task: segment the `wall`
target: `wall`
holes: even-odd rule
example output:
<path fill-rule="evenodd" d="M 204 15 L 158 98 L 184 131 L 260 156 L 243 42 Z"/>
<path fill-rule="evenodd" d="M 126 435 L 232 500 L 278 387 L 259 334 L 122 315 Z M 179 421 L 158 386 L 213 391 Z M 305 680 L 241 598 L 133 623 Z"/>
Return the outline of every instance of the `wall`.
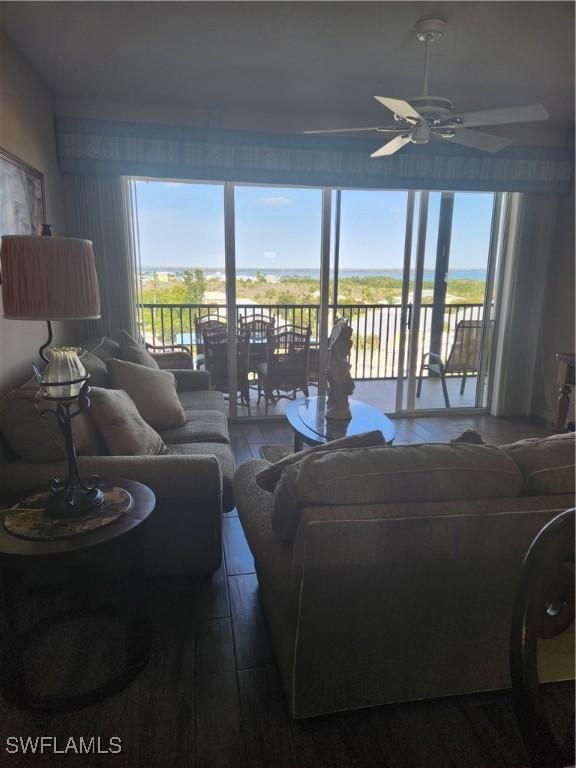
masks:
<path fill-rule="evenodd" d="M 54 132 L 54 114 L 51 94 L 42 82 L 37 73 L 31 68 L 6 35 L 0 29 L 0 146 L 39 170 L 44 174 L 47 221 L 53 224 L 54 234 L 65 234 L 62 183 L 57 163 Z M 15 385 L 31 374 L 31 361 L 37 359 L 37 350 L 46 337 L 46 323 L 5 320 L 1 317 L 2 311 L 0 299 L 0 394 Z M 62 340 L 64 330 L 56 323 L 55 332 L 56 340 Z"/>
<path fill-rule="evenodd" d="M 558 390 L 556 352 L 575 352 L 575 267 L 574 212 L 575 200 L 573 187 L 570 195 L 566 195 L 561 198 L 557 216 L 554 243 L 544 287 L 544 308 L 541 319 L 532 413 L 548 421 L 555 421 Z M 574 418 L 574 403 L 576 392 L 573 392 L 570 418 Z"/>

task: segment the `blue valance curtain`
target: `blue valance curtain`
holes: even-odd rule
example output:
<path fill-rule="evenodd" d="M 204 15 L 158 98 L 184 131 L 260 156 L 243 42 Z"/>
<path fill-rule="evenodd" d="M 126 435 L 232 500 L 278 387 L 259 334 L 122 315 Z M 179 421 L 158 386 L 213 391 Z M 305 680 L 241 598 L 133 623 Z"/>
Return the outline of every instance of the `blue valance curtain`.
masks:
<path fill-rule="evenodd" d="M 235 181 L 256 183 L 375 188 L 511 191 L 547 193 L 565 193 L 569 191 L 573 170 L 573 157 L 567 150 L 541 147 L 513 146 L 494 155 L 480 152 L 449 143 L 409 146 L 395 156 L 375 159 L 368 157 L 382 139 L 347 139 L 331 137 L 252 133 L 202 129 L 174 126 L 64 118 L 58 118 L 56 127 L 59 161 L 63 172 L 75 174 L 96 174 Z"/>

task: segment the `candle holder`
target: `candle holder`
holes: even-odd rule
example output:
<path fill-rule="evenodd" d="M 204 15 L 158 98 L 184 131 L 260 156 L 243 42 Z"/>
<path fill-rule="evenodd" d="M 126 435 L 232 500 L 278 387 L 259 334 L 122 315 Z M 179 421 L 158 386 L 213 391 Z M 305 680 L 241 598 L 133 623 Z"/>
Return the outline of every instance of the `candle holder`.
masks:
<path fill-rule="evenodd" d="M 99 486 L 100 478 L 96 475 L 90 476 L 86 481 L 81 478 L 78 467 L 77 456 L 73 438 L 72 425 L 73 419 L 87 410 L 90 404 L 89 395 L 89 376 L 79 359 L 75 348 L 51 348 L 48 352 L 49 362 L 43 373 L 33 366 L 44 399 L 56 403 L 55 408 L 43 409 L 42 416 L 55 417 L 64 439 L 68 470 L 68 479 L 54 478 L 50 484 L 51 497 L 46 505 L 46 513 L 55 517 L 68 517 L 82 515 L 102 505 L 105 496 Z"/>

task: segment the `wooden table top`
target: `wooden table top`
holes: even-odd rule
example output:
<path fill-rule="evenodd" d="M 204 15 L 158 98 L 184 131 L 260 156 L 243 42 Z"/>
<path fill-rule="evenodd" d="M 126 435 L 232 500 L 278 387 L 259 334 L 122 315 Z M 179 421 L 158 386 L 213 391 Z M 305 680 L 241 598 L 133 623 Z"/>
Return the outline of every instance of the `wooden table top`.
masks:
<path fill-rule="evenodd" d="M 0 527 L 0 561 L 23 557 L 30 558 L 41 558 L 67 555 L 104 545 L 134 530 L 148 518 L 155 508 L 156 498 L 152 490 L 143 484 L 123 478 L 105 479 L 106 484 L 112 483 L 125 489 L 131 494 L 133 501 L 131 509 L 111 523 L 93 531 L 55 540 L 33 540 L 20 538 L 9 533 L 5 528 L 2 520 Z"/>

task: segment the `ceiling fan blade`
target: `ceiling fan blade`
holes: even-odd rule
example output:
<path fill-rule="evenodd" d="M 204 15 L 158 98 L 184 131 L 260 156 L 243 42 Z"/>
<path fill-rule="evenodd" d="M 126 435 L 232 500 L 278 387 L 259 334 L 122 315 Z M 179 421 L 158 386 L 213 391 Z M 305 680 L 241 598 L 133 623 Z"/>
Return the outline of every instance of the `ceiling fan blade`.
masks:
<path fill-rule="evenodd" d="M 405 128 L 395 127 L 386 127 L 374 126 L 372 127 L 350 128 L 333 129 L 305 130 L 304 129 L 303 134 L 319 134 L 342 133 L 351 132 L 374 131 L 405 131 Z"/>
<path fill-rule="evenodd" d="M 402 148 L 405 144 L 410 143 L 410 136 L 405 134 L 404 135 L 395 137 L 370 155 L 371 158 L 390 156 Z"/>
<path fill-rule="evenodd" d="M 422 116 L 406 101 L 387 97 L 375 96 L 374 98 L 394 113 L 400 117 L 411 122 L 423 120 Z"/>
<path fill-rule="evenodd" d="M 449 125 L 454 119 L 458 119 L 465 128 L 472 127 L 487 126 L 525 122 L 539 121 L 548 119 L 549 115 L 544 106 L 540 104 L 535 105 L 495 109 L 448 116 L 446 121 Z"/>
<path fill-rule="evenodd" d="M 512 140 L 491 134 L 465 129 L 458 129 L 453 137 L 445 137 L 432 133 L 431 138 L 440 141 L 447 141 L 467 146 L 476 149 L 489 152 L 497 152 L 512 144 Z"/>

